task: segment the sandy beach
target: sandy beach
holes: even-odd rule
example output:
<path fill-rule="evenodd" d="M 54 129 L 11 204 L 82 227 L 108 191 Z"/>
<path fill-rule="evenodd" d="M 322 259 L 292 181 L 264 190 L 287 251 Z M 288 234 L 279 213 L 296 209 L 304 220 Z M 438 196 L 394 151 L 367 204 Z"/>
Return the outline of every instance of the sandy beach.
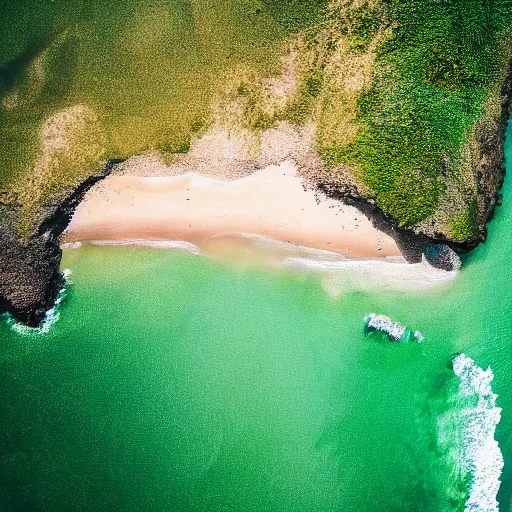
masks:
<path fill-rule="evenodd" d="M 278 165 L 272 165 L 239 179 L 226 181 L 191 172 L 174 176 L 111 175 L 94 187 L 79 206 L 62 238 L 63 244 L 84 241 L 125 243 L 130 240 L 150 241 L 181 240 L 214 250 L 216 244 L 225 246 L 226 240 L 249 240 L 251 235 L 282 241 L 292 245 L 327 251 L 348 257 L 372 259 L 400 255 L 400 251 L 392 238 L 374 228 L 368 218 L 355 208 L 324 198 L 319 199 L 315 192 L 304 188 L 293 161 L 285 161 Z"/>

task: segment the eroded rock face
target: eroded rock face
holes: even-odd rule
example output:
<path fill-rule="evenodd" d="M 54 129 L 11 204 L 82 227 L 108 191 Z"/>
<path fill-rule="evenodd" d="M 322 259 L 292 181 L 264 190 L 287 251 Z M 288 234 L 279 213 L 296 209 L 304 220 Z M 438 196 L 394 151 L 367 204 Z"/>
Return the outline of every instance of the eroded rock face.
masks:
<path fill-rule="evenodd" d="M 45 311 L 51 307 L 64 281 L 59 269 L 61 250 L 52 236 L 31 236 L 26 242 L 22 242 L 16 235 L 16 213 L 3 207 L 1 214 L 2 222 L 0 226 L 0 310 L 9 312 L 18 320 L 31 326 L 37 326 L 44 317 Z"/>
<path fill-rule="evenodd" d="M 113 166 L 122 161 L 118 160 L 110 160 L 101 172 L 88 178 L 60 202 L 46 207 L 43 213 L 41 222 L 30 234 L 22 238 L 17 234 L 20 221 L 20 209 L 14 205 L 4 205 L 0 207 L 0 313 L 9 312 L 15 319 L 32 327 L 39 325 L 44 319 L 46 311 L 52 307 L 64 285 L 64 277 L 59 269 L 62 253 L 57 239 L 70 222 L 73 212 L 88 190 L 98 181 L 110 174 Z"/>
<path fill-rule="evenodd" d="M 442 244 L 435 244 L 428 247 L 424 254 L 428 262 L 435 267 L 448 271 L 455 271 L 460 269 L 461 265 L 461 260 L 457 253 L 452 249 L 446 245 Z"/>
<path fill-rule="evenodd" d="M 485 241 L 487 237 L 487 223 L 493 218 L 496 206 L 501 204 L 502 197 L 500 190 L 503 184 L 505 174 L 504 159 L 504 151 L 505 135 L 508 122 L 512 114 L 512 60 L 509 65 L 508 72 L 502 85 L 500 97 L 501 105 L 501 113 L 496 122 L 479 126 L 475 133 L 477 165 L 474 171 L 477 188 L 476 204 L 477 208 L 477 228 L 474 236 L 460 243 L 453 247 L 465 252 L 474 248 L 480 243 Z"/>

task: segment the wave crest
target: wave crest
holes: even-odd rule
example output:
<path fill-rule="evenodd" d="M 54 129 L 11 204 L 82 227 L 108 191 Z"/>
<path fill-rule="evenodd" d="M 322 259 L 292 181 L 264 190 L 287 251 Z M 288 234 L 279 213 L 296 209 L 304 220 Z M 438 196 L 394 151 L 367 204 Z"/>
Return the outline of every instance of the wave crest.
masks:
<path fill-rule="evenodd" d="M 455 435 L 459 437 L 450 452 L 451 457 L 462 479 L 469 484 L 465 506 L 466 512 L 498 512 L 498 504 L 496 497 L 501 483 L 500 478 L 504 462 L 498 443 L 494 438 L 496 426 L 501 419 L 501 408 L 496 407 L 497 394 L 493 393 L 491 385 L 494 376 L 490 367 L 484 370 L 476 365 L 472 359 L 461 353 L 453 359 L 453 371 L 459 379 L 458 392 L 454 398 L 457 403 L 456 412 L 447 413 L 439 419 L 439 441 Z"/>
<path fill-rule="evenodd" d="M 47 334 L 50 330 L 51 326 L 57 322 L 60 317 L 59 307 L 67 295 L 68 285 L 72 283 L 70 277 L 71 273 L 70 269 L 65 269 L 63 273 L 65 280 L 64 286 L 60 291 L 54 304 L 50 309 L 46 311 L 44 319 L 38 327 L 30 327 L 22 323 L 17 321 L 8 313 L 5 314 L 6 322 L 12 330 L 22 335 L 36 335 Z"/>

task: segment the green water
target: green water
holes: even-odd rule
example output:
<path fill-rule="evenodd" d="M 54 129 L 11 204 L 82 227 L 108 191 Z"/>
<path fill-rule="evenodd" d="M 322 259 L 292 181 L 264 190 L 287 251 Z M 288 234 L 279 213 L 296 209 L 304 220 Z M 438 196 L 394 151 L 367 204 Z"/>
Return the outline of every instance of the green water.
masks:
<path fill-rule="evenodd" d="M 509 510 L 512 493 L 512 357 L 510 340 L 512 289 L 509 279 L 512 219 L 510 202 L 512 182 L 509 176 L 504 189 L 505 203 L 491 223 L 489 241 L 471 254 L 458 280 L 443 289 L 430 293 L 362 292 L 354 290 L 335 301 L 325 294 L 317 275 L 285 270 L 235 270 L 201 256 L 162 250 L 86 246 L 65 252 L 63 266 L 71 269 L 73 282 L 59 319 L 45 335 L 23 336 L 0 324 L 0 511 L 332 511 L 434 511 L 463 509 L 464 500 L 447 505 L 458 483 L 443 455 L 436 447 L 436 421 L 447 406 L 446 385 L 454 376 L 447 363 L 454 352 L 463 351 L 482 367 L 491 366 L 495 375 L 493 389 L 504 412 L 496 433 L 505 461 L 499 509 Z M 380 343 L 362 336 L 363 317 L 370 312 L 382 313 L 422 331 L 426 338 L 423 344 Z M 507 151 L 510 162 L 512 147 L 510 136 Z"/>

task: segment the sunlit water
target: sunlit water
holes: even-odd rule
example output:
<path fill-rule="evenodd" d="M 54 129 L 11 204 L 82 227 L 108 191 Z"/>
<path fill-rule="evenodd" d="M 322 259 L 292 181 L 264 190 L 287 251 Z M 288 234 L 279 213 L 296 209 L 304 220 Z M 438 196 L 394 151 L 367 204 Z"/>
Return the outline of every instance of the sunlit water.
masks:
<path fill-rule="evenodd" d="M 0 326 L 0 511 L 35 511 L 188 510 L 221 511 L 430 511 L 463 510 L 476 481 L 473 469 L 498 472 L 482 485 L 497 485 L 501 452 L 505 463 L 499 498 L 500 510 L 510 510 L 512 486 L 512 388 L 510 252 L 512 248 L 511 176 L 504 185 L 505 200 L 489 227 L 489 241 L 469 255 L 459 278 L 432 293 L 346 291 L 338 300 L 324 293 L 319 275 L 291 269 L 235 268 L 202 256 L 169 250 L 128 247 L 84 247 L 65 251 L 63 267 L 71 269 L 72 283 L 59 309 L 60 317 L 46 333 L 19 334 L 4 321 Z M 391 343 L 363 336 L 363 320 L 371 312 L 386 315 L 424 333 L 423 343 Z M 489 434 L 488 456 L 473 462 L 480 445 L 471 438 L 472 423 Z M 453 355 L 461 352 L 474 360 L 473 374 L 451 368 Z M 485 371 L 490 364 L 495 380 Z"/>

